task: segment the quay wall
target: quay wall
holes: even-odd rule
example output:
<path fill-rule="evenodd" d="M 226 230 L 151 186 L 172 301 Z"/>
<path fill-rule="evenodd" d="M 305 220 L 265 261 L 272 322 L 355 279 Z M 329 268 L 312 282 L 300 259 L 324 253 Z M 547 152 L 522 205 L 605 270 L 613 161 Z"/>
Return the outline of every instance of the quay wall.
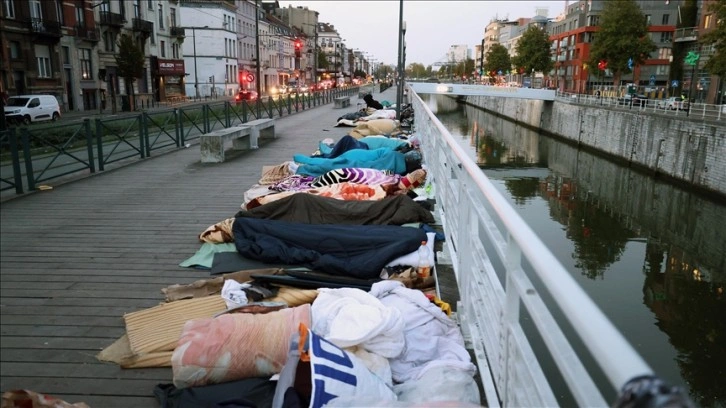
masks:
<path fill-rule="evenodd" d="M 538 129 L 544 133 L 564 140 L 622 162 L 626 165 L 698 190 L 720 199 L 726 198 L 726 121 L 711 121 L 670 116 L 666 113 L 643 113 L 637 110 L 632 110 L 567 103 L 559 100 L 549 101 L 479 96 L 466 96 L 466 103 L 530 127 Z"/>

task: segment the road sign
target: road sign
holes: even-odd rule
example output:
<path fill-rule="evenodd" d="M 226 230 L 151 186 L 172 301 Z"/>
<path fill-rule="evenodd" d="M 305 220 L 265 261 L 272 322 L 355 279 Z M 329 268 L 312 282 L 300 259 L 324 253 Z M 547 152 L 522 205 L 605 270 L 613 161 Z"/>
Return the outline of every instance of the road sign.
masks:
<path fill-rule="evenodd" d="M 655 85 L 656 80 L 656 76 L 655 75 L 651 75 L 649 81 L 649 85 L 651 86 Z"/>
<path fill-rule="evenodd" d="M 678 87 L 679 85 L 679 81 L 677 80 L 672 80 L 671 83 L 671 87 Z"/>

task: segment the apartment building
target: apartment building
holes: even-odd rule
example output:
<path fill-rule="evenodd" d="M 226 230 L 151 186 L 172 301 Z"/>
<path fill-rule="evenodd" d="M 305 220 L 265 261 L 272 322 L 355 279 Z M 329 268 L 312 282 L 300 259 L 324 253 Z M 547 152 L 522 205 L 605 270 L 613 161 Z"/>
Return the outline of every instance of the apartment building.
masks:
<path fill-rule="evenodd" d="M 304 83 L 314 83 L 320 80 L 319 75 L 321 70 L 317 70 L 317 64 L 316 59 L 319 51 L 318 40 L 318 19 L 319 13 L 306 7 L 300 6 L 294 7 L 290 5 L 286 8 L 276 7 L 273 11 L 274 15 L 287 25 L 299 31 L 304 45 L 299 61 L 299 67 L 300 75 Z"/>
<path fill-rule="evenodd" d="M 25 94 L 52 94 L 61 102 L 66 94 L 62 73 L 61 48 L 63 10 L 59 0 L 50 1 L 32 0 L 2 0 L 2 13 L 0 17 L 0 31 L 2 35 L 2 50 L 0 54 L 0 92 L 3 96 Z M 69 54 L 67 62 L 71 63 Z"/>
<path fill-rule="evenodd" d="M 670 86 L 669 77 L 669 66 L 672 56 L 673 33 L 678 15 L 678 1 L 660 1 L 640 0 L 636 1 L 649 23 L 648 33 L 658 48 L 642 65 L 635 66 L 632 73 L 623 75 L 620 84 L 614 84 L 611 71 L 599 72 L 595 66 L 585 69 L 584 65 L 589 57 L 590 46 L 600 23 L 600 16 L 605 5 L 605 0 L 580 0 L 567 5 L 561 18 L 553 22 L 549 26 L 551 49 L 555 67 L 548 80 L 548 85 L 567 92 L 587 92 L 594 87 L 617 87 L 629 83 L 633 83 L 655 89 L 659 88 L 665 91 Z"/>

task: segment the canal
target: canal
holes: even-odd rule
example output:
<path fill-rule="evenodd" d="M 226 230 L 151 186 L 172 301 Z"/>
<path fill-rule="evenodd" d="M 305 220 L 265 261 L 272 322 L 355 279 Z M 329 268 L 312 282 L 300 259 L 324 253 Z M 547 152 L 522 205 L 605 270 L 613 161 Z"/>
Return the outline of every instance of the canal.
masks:
<path fill-rule="evenodd" d="M 672 384 L 684 387 L 698 406 L 726 407 L 726 205 L 712 201 L 612 162 L 445 96 L 423 95 L 432 110 L 553 253 L 659 376 Z"/>

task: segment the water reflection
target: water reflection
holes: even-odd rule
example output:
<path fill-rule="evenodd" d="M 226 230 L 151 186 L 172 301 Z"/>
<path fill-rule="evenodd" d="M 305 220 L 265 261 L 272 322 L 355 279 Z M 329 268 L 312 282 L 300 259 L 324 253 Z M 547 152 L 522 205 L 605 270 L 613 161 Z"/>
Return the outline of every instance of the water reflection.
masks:
<path fill-rule="evenodd" d="M 443 123 L 461 143 L 512 203 L 522 216 L 659 375 L 669 381 L 687 388 L 695 402 L 702 406 L 726 406 L 726 295 L 726 236 L 721 225 L 726 218 L 726 207 L 577 149 L 470 106 L 456 103 L 452 98 L 431 97 L 429 105 Z"/>

